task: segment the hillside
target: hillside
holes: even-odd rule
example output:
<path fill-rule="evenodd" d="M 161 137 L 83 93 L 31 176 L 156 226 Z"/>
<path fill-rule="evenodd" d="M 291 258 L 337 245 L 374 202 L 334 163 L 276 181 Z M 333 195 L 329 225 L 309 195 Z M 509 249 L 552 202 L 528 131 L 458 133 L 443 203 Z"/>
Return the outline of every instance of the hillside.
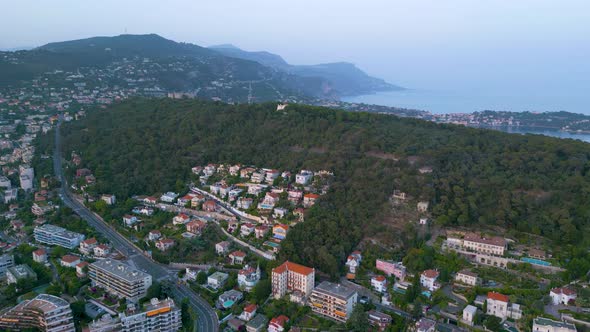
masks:
<path fill-rule="evenodd" d="M 189 177 L 191 166 L 214 162 L 250 164 L 281 169 L 327 169 L 335 172 L 335 180 L 329 192 L 308 213 L 304 223 L 293 228 L 283 243 L 281 255 L 285 258 L 312 265 L 335 276 L 350 251 L 363 237 L 388 230 L 378 225 L 379 216 L 388 206 L 388 198 L 396 188 L 417 199 L 430 201 L 436 224 L 443 226 L 494 226 L 541 235 L 561 244 L 580 244 L 584 239 L 579 235 L 589 230 L 590 204 L 590 144 L 530 135 L 522 136 L 490 131 L 366 113 L 352 113 L 310 106 L 290 105 L 285 112 L 276 112 L 276 104 L 232 105 L 191 100 L 152 100 L 136 99 L 117 105 L 105 111 L 92 112 L 86 119 L 65 125 L 63 129 L 65 152 L 79 151 L 85 166 L 92 169 L 97 178 L 97 193 L 114 193 L 122 199 L 135 194 L 151 194 L 181 187 Z M 420 175 L 417 168 L 426 165 L 433 167 L 432 174 Z"/>
<path fill-rule="evenodd" d="M 350 96 L 355 95 L 368 94 L 380 91 L 399 90 L 404 88 L 388 83 L 383 80 L 368 75 L 353 64 L 344 62 L 329 63 L 314 65 L 290 65 L 279 55 L 273 54 L 265 51 L 253 52 L 245 51 L 232 45 L 217 45 L 209 48 L 227 56 L 254 61 L 273 68 L 284 71 L 288 73 L 303 77 L 316 77 L 321 78 L 329 82 L 329 88 L 334 90 L 340 96 Z"/>

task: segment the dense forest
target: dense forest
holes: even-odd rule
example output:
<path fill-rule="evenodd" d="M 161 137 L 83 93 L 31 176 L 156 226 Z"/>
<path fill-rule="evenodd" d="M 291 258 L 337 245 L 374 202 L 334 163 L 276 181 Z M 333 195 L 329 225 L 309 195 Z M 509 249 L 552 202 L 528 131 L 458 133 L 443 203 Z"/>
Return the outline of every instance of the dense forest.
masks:
<path fill-rule="evenodd" d="M 85 165 L 95 173 L 98 192 L 113 193 L 122 198 L 137 194 L 151 194 L 183 187 L 193 166 L 208 163 L 237 163 L 284 169 L 326 169 L 335 172 L 335 180 L 328 193 L 308 212 L 305 222 L 293 228 L 282 245 L 282 257 L 317 267 L 326 273 L 336 274 L 350 251 L 373 227 L 394 189 L 403 190 L 413 197 L 430 201 L 436 222 L 442 225 L 498 226 L 544 236 L 556 242 L 582 245 L 582 235 L 590 230 L 590 144 L 533 135 L 512 135 L 498 132 L 367 113 L 356 113 L 292 104 L 284 111 L 276 111 L 276 104 L 234 105 L 193 100 L 135 99 L 114 106 L 107 110 L 90 112 L 86 119 L 64 125 L 64 152 L 78 151 Z M 432 174 L 419 174 L 418 167 L 432 166 Z M 41 150 L 50 146 L 50 134 L 42 143 Z"/>

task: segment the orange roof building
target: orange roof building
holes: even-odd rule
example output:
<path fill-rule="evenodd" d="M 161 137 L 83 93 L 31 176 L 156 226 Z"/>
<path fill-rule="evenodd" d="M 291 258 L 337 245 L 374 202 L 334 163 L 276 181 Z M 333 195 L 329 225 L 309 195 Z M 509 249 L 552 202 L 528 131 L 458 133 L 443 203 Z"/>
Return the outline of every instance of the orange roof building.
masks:
<path fill-rule="evenodd" d="M 295 293 L 295 297 L 291 295 L 291 299 L 297 302 L 310 295 L 313 289 L 315 281 L 315 269 L 291 262 L 285 261 L 284 263 L 272 270 L 271 280 L 272 284 L 272 294 L 275 299 L 283 297 L 288 293 Z"/>

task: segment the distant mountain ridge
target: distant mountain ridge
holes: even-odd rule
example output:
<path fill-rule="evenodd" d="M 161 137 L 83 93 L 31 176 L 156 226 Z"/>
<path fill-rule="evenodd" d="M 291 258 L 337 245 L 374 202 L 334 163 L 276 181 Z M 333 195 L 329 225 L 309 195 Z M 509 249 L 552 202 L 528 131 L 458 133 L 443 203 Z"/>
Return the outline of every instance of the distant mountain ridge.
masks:
<path fill-rule="evenodd" d="M 348 96 L 366 94 L 382 91 L 402 90 L 404 88 L 389 83 L 381 79 L 370 76 L 351 63 L 345 62 L 326 63 L 315 65 L 290 65 L 279 55 L 264 51 L 245 51 L 231 44 L 222 44 L 208 47 L 211 49 L 221 53 L 227 56 L 249 60 L 293 74 L 304 77 L 318 77 L 327 80 L 338 93 L 343 96 Z"/>

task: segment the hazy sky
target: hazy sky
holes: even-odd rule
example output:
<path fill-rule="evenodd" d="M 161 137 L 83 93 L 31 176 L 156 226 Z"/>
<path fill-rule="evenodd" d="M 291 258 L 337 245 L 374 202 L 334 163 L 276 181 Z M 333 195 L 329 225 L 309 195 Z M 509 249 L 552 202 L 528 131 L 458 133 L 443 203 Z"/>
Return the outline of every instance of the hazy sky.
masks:
<path fill-rule="evenodd" d="M 155 1 L 149 0 L 47 1 L 13 0 L 3 2 L 0 24 L 0 47 L 37 46 L 48 42 L 102 35 L 156 33 L 171 39 L 205 45 L 232 43 L 247 50 L 266 50 L 280 54 L 291 64 L 306 64 L 333 61 L 350 61 L 372 74 L 411 88 L 430 89 L 518 90 L 528 93 L 568 93 L 574 89 L 590 90 L 590 1 L 586 0 L 373 0 L 352 1 L 342 0 L 267 0 Z"/>

